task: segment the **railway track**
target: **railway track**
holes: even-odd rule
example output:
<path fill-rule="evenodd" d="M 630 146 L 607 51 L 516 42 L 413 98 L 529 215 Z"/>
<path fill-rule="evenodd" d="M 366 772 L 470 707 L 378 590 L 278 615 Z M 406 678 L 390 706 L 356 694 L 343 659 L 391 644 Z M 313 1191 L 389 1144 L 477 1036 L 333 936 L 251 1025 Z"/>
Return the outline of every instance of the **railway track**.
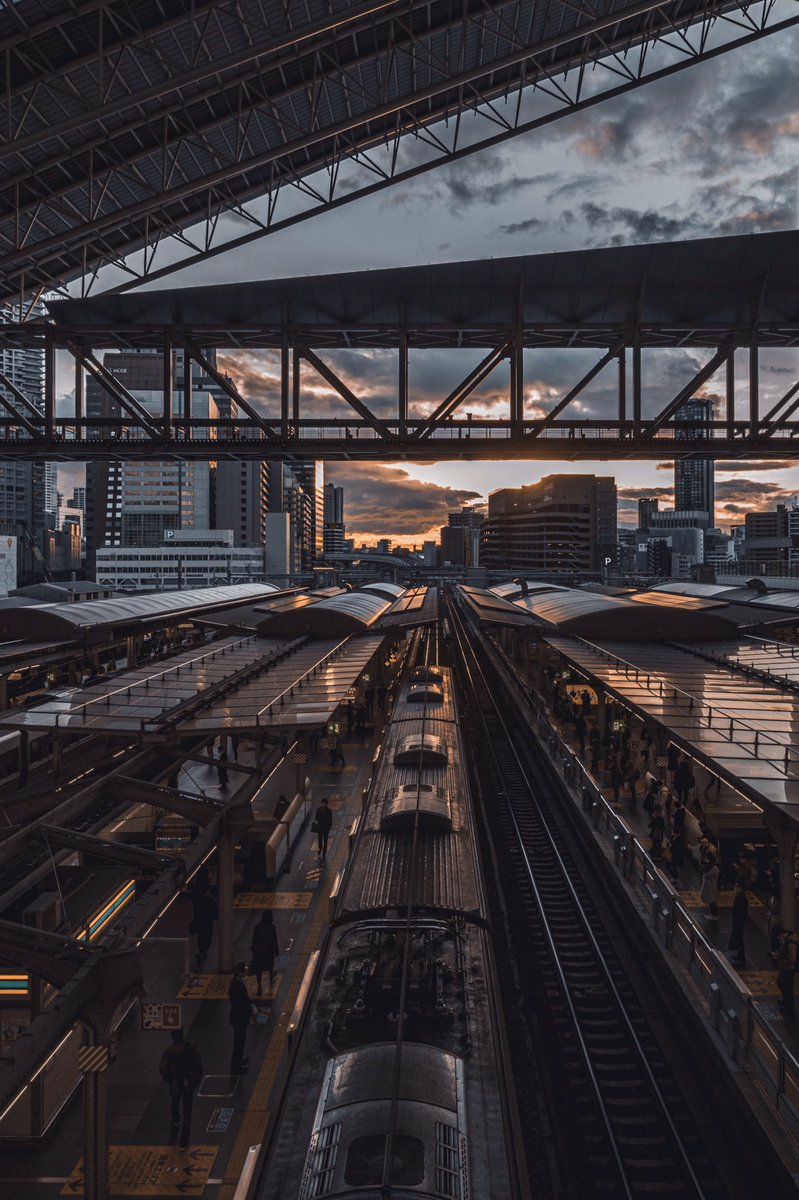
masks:
<path fill-rule="evenodd" d="M 460 692 L 466 700 L 467 743 L 471 745 L 481 795 L 495 798 L 485 819 L 502 842 L 503 866 L 512 877 L 503 882 L 506 910 L 514 913 L 515 946 L 528 949 L 536 987 L 531 1024 L 556 1042 L 534 1050 L 552 1059 L 548 1074 L 556 1081 L 555 1107 L 568 1124 L 567 1140 L 578 1161 L 566 1164 L 565 1175 L 591 1186 L 591 1194 L 642 1200 L 658 1195 L 673 1200 L 721 1200 L 730 1196 L 652 1026 L 651 1013 L 630 980 L 630 971 L 581 872 L 572 846 L 554 811 L 552 786 L 542 752 L 504 719 L 497 700 L 504 689 L 485 652 L 477 649 L 456 609 L 450 609 L 453 654 Z"/>

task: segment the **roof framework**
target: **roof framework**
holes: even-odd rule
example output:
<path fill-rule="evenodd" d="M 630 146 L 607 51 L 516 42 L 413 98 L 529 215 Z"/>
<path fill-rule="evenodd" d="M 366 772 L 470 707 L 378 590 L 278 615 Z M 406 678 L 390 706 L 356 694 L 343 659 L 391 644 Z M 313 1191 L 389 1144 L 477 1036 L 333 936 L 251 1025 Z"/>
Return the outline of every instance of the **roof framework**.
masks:
<path fill-rule="evenodd" d="M 799 233 L 789 232 L 572 252 L 55 302 L 51 320 L 0 327 L 0 347 L 36 346 L 45 349 L 46 377 L 44 412 L 0 373 L 0 451 L 5 459 L 216 459 L 222 452 L 236 458 L 409 459 L 413 461 L 490 458 L 558 459 L 792 456 L 799 427 L 799 381 L 790 379 L 778 402 L 761 403 L 761 353 L 799 345 L 799 295 L 795 286 Z M 101 361 L 101 349 L 184 350 L 228 393 L 237 416 L 217 419 L 193 416 L 189 391 L 178 415 L 167 370 L 160 412 L 146 411 Z M 280 356 L 280 386 L 255 408 L 225 374 L 211 367 L 201 347 L 224 351 L 268 349 Z M 358 351 L 389 350 L 396 360 L 396 401 L 370 406 L 335 369 L 329 354 L 347 348 L 351 365 Z M 526 392 L 537 349 L 591 351 L 593 362 L 544 413 Z M 446 396 L 417 400 L 410 385 L 410 354 L 430 350 L 470 351 L 463 376 Z M 692 347 L 702 363 L 666 403 L 648 394 L 648 380 L 660 372 L 659 350 Z M 683 402 L 709 386 L 725 395 L 712 420 L 686 421 L 676 417 Z M 56 350 L 70 353 L 76 373 L 73 412 L 57 411 Z M 108 416 L 84 416 L 84 386 L 88 370 L 109 395 Z M 503 398 L 489 416 L 472 419 L 470 400 L 485 381 Z M 586 417 L 580 406 L 599 375 L 610 407 L 603 415 Z M 330 396 L 328 412 L 319 412 L 318 392 Z M 364 378 L 375 364 L 364 360 Z"/>
<path fill-rule="evenodd" d="M 611 0 L 599 9 L 558 0 L 467 0 L 456 8 L 442 0 L 309 0 L 275 5 L 263 0 L 81 0 L 19 0 L 0 11 L 5 83 L 0 105 L 4 142 L 0 191 L 0 277 L 5 298 L 26 297 L 80 278 L 88 292 L 104 266 L 118 265 L 117 277 L 135 284 L 201 260 L 549 122 L 799 22 L 794 0 L 750 4 L 740 0 Z"/>

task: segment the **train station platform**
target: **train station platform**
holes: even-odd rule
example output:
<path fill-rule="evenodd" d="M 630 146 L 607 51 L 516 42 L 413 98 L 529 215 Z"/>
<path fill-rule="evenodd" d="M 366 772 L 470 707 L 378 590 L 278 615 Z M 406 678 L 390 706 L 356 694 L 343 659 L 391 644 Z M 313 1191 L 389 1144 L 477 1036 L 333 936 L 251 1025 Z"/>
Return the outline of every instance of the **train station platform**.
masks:
<path fill-rule="evenodd" d="M 189 891 L 182 891 L 140 945 L 146 992 L 141 1004 L 135 1004 L 121 1029 L 116 1057 L 109 1069 L 111 1194 L 115 1197 L 205 1196 L 220 1200 L 232 1200 L 251 1148 L 262 1143 L 275 1107 L 274 1087 L 287 1063 L 290 1023 L 310 958 L 323 940 L 329 920 L 329 896 L 348 853 L 348 829 L 361 810 L 361 795 L 383 727 L 383 714 L 375 711 L 363 739 L 353 735 L 342 737 L 344 765 L 330 766 L 330 753 L 322 746 L 308 751 L 309 761 L 298 768 L 290 753 L 267 781 L 269 801 L 295 794 L 298 773 L 311 782 L 309 815 L 272 890 L 236 890 L 234 921 L 234 960 L 250 963 L 252 931 L 265 907 L 273 910 L 280 949 L 273 988 L 264 975 L 262 997 L 257 997 L 255 977 L 245 980 L 259 1016 L 247 1031 L 248 1072 L 230 1076 L 233 1028 L 229 1024 L 228 985 L 232 976 L 215 974 L 217 926 L 204 972 L 186 969 L 195 965 L 188 931 L 192 909 Z M 39 1200 L 84 1194 L 81 1158 L 83 1110 L 79 1089 L 42 1146 L 5 1148 L 0 1155 L 0 1197 L 18 1200 Z M 171 1040 L 169 1031 L 142 1028 L 146 1004 L 180 1004 L 183 1034 L 197 1045 L 203 1062 L 203 1078 L 195 1093 L 190 1144 L 185 1151 L 178 1147 L 179 1130 L 171 1128 L 169 1091 L 159 1074 L 160 1058 Z M 180 789 L 219 798 L 223 791 L 217 768 L 198 762 L 185 764 L 180 774 Z M 334 818 L 326 861 L 320 862 L 310 821 L 322 797 L 328 797 Z M 248 766 L 248 744 L 241 742 L 242 765 Z M 231 787 L 237 762 L 228 762 Z"/>

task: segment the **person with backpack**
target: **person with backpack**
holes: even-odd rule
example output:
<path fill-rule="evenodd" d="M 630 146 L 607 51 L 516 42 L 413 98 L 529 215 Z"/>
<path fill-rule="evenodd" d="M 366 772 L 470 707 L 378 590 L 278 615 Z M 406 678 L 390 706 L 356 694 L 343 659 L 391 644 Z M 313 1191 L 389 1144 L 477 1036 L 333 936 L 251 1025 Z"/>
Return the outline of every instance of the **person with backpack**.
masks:
<path fill-rule="evenodd" d="M 171 1033 L 172 1044 L 166 1048 L 162 1056 L 159 1068 L 161 1076 L 168 1084 L 171 1101 L 171 1122 L 174 1129 L 180 1127 L 180 1148 L 185 1149 L 189 1144 L 194 1092 L 203 1078 L 203 1065 L 198 1049 L 194 1043 L 184 1038 L 182 1030 L 176 1030 Z"/>

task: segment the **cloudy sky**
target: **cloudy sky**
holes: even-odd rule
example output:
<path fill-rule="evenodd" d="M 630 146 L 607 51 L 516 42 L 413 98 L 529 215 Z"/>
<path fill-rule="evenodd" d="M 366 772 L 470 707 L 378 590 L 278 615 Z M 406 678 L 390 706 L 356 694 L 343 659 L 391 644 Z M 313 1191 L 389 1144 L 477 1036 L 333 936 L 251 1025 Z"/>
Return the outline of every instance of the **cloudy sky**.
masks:
<path fill-rule="evenodd" d="M 419 263 L 796 228 L 799 196 L 799 29 L 728 54 L 506 143 L 303 224 L 168 280 L 169 285 L 314 274 Z M 345 486 L 347 531 L 359 538 L 383 534 L 406 544 L 434 534 L 450 509 L 481 499 L 498 486 L 518 486 L 560 469 L 616 474 L 620 492 L 620 521 L 632 522 L 638 495 L 659 495 L 671 502 L 672 464 L 503 462 L 392 466 L 328 464 L 327 478 Z M 726 526 L 750 507 L 771 508 L 775 499 L 799 491 L 799 471 L 790 463 L 751 462 L 717 466 L 717 520 Z M 526 413 L 546 412 L 594 360 L 581 352 L 537 352 L 526 355 Z M 416 412 L 429 411 L 476 362 L 465 353 L 419 352 L 410 360 L 411 390 Z M 331 364 L 376 411 L 391 411 L 395 369 L 391 355 L 342 353 L 328 356 Z M 704 362 L 701 354 L 685 350 L 644 355 L 645 414 L 672 396 Z M 267 410 L 276 411 L 276 364 L 269 354 L 252 354 L 225 361 L 242 390 Z M 790 387 L 799 370 L 799 350 L 762 354 L 762 382 L 767 395 L 775 399 Z M 498 411 L 507 401 L 507 377 L 499 369 L 468 403 L 475 415 Z M 589 416 L 607 411 L 614 379 L 600 375 L 573 414 Z M 306 371 L 302 384 L 312 412 L 333 412 L 337 405 L 323 381 Z M 711 380 L 705 391 L 712 396 L 720 381 Z"/>

